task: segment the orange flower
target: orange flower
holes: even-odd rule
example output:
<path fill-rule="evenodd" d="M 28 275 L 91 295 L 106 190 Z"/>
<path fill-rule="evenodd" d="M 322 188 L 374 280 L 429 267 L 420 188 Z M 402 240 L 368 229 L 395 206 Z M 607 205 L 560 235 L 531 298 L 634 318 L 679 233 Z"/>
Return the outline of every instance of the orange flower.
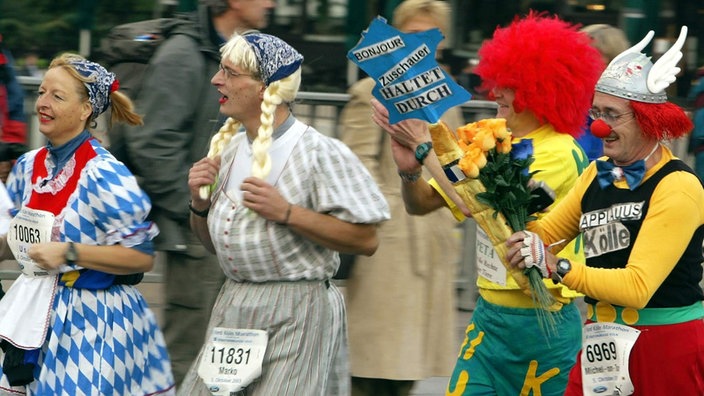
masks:
<path fill-rule="evenodd" d="M 502 154 L 506 154 L 510 152 L 512 148 L 512 142 L 510 136 L 510 132 L 507 138 L 499 139 L 497 137 L 496 149 L 498 153 Z"/>
<path fill-rule="evenodd" d="M 492 131 L 488 129 L 482 129 L 479 129 L 474 138 L 474 142 L 484 151 L 488 151 L 492 149 L 496 146 L 496 140 Z"/>
<path fill-rule="evenodd" d="M 458 165 L 468 178 L 475 179 L 479 177 L 480 170 L 486 165 L 488 152 L 495 149 L 497 153 L 506 154 L 511 151 L 511 133 L 507 130 L 505 119 L 486 119 L 467 124 L 456 129 L 456 133 L 452 134 L 444 123 L 434 124 L 430 129 L 436 152 L 443 165 L 459 159 Z"/>
<path fill-rule="evenodd" d="M 465 152 L 465 155 L 460 160 L 458 165 L 468 178 L 478 178 L 480 169 L 486 165 L 487 161 L 485 153 L 477 144 L 470 144 Z"/>
<path fill-rule="evenodd" d="M 478 130 L 476 123 L 470 123 L 460 127 L 456 129 L 456 133 L 459 141 L 468 145 L 474 141 L 474 137 Z"/>
<path fill-rule="evenodd" d="M 458 146 L 464 152 L 464 156 L 460 159 L 459 166 L 468 178 L 477 178 L 479 174 L 479 170 L 485 166 L 487 161 L 486 153 L 495 148 L 498 153 L 505 154 L 511 152 L 511 133 L 506 127 L 506 119 L 494 118 L 496 119 L 483 119 L 457 128 L 456 133 Z"/>
<path fill-rule="evenodd" d="M 457 141 L 459 148 L 464 152 L 468 151 L 470 146 L 470 143 L 465 143 L 464 141 L 460 140 Z"/>
<path fill-rule="evenodd" d="M 489 129 L 491 129 L 495 138 L 499 140 L 509 139 L 510 141 L 511 134 L 507 128 L 505 119 L 496 118 L 494 119 L 490 119 L 486 120 L 489 125 Z"/>

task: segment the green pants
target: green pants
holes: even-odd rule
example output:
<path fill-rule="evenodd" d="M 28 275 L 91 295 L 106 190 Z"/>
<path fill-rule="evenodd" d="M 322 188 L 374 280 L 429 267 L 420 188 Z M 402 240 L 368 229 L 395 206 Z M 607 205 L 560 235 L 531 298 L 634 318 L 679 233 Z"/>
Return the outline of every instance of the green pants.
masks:
<path fill-rule="evenodd" d="M 554 330 L 542 330 L 535 309 L 511 308 L 491 304 L 480 298 L 466 331 L 466 337 L 461 347 L 456 365 L 448 385 L 447 396 L 503 395 L 562 396 L 565 390 L 570 370 L 575 363 L 581 344 L 582 321 L 578 308 L 573 304 L 566 305 L 560 312 L 552 315 L 556 321 Z"/>

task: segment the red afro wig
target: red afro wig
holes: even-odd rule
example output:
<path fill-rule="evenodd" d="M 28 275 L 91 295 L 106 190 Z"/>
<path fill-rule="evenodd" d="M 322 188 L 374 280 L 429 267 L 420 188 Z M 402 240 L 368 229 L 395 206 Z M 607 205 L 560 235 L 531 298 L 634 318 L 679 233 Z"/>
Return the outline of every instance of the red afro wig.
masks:
<path fill-rule="evenodd" d="M 681 137 L 693 130 L 693 123 L 681 107 L 669 102 L 661 103 L 647 103 L 635 101 L 630 101 L 630 105 L 633 110 L 636 120 L 645 136 L 655 138 L 659 141 L 663 140 L 674 139 Z"/>
<path fill-rule="evenodd" d="M 513 105 L 516 112 L 530 110 L 543 123 L 549 123 L 559 132 L 579 137 L 586 122 L 587 112 L 591 105 L 595 86 L 605 66 L 598 50 L 592 46 L 588 35 L 578 31 L 579 25 L 572 25 L 554 16 L 532 11 L 525 17 L 515 19 L 508 27 L 496 29 L 492 38 L 481 47 L 478 53 L 480 60 L 475 72 L 483 79 L 483 88 L 490 90 L 497 87 L 512 89 L 515 94 Z"/>

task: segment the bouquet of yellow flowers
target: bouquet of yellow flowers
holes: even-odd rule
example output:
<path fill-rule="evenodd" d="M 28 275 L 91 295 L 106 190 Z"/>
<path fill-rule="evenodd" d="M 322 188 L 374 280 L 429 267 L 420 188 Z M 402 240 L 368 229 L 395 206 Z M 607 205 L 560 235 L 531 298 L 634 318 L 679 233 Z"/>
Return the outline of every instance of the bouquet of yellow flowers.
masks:
<path fill-rule="evenodd" d="M 455 136 L 443 121 L 429 126 L 434 149 L 439 161 L 457 193 L 468 208 L 479 226 L 485 231 L 505 267 L 525 293 L 531 295 L 538 308 L 543 312 L 550 311 L 556 301 L 548 291 L 537 268 L 530 268 L 523 270 L 510 266 L 506 258 L 507 248 L 505 242 L 513 232 L 525 229 L 526 223 L 534 219 L 527 209 L 532 197 L 531 189 L 528 184 L 532 175 L 528 169 L 533 160 L 532 153 L 532 142 L 528 140 L 513 144 L 504 119 L 484 119 L 458 128 Z"/>

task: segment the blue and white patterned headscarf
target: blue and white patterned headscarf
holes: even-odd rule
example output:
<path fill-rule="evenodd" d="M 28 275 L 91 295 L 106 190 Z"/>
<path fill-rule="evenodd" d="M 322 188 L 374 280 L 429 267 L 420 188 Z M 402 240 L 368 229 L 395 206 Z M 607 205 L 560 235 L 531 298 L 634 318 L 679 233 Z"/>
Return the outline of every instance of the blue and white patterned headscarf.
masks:
<path fill-rule="evenodd" d="M 267 86 L 273 82 L 280 80 L 290 75 L 298 69 L 303 61 L 303 56 L 286 42 L 275 36 L 257 32 L 253 32 L 244 34 L 244 38 L 253 50 L 257 59 L 262 79 Z"/>
<path fill-rule="evenodd" d="M 110 105 L 110 93 L 118 88 L 119 84 L 114 73 L 108 71 L 102 66 L 97 63 L 86 60 L 87 59 L 74 58 L 69 62 L 80 74 L 90 81 L 84 82 L 88 92 L 90 102 L 93 110 L 92 117 L 94 119 L 107 110 Z"/>

